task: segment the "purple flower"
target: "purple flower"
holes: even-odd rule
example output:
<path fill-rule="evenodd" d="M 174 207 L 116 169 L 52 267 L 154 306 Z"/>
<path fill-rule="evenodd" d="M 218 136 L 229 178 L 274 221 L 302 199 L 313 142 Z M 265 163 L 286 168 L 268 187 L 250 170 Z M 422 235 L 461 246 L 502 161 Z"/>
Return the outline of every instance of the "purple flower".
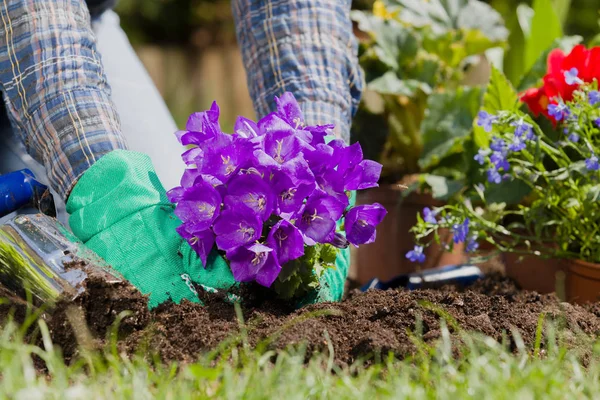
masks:
<path fill-rule="evenodd" d="M 520 121 L 515 121 L 511 123 L 511 125 L 516 127 L 515 130 L 514 134 L 515 136 L 520 138 L 524 136 L 526 140 L 531 140 L 535 137 L 533 134 L 532 126 L 524 121 L 523 119 L 518 120 Z"/>
<path fill-rule="evenodd" d="M 474 156 L 474 160 L 478 162 L 481 166 L 482 165 L 485 163 L 485 158 L 490 154 L 490 150 L 488 149 L 479 149 L 478 152 L 478 154 Z"/>
<path fill-rule="evenodd" d="M 490 132 L 492 129 L 492 124 L 497 120 L 497 116 L 491 115 L 485 111 L 479 111 L 477 117 L 477 122 L 478 126 L 483 127 L 483 128 L 486 132 Z"/>
<path fill-rule="evenodd" d="M 569 108 L 561 101 L 559 101 L 558 104 L 550 104 L 548 107 L 548 114 L 553 117 L 556 121 L 560 121 L 567 118 L 570 113 Z"/>
<path fill-rule="evenodd" d="M 590 105 L 595 105 L 600 102 L 600 92 L 596 91 L 597 90 L 593 90 L 588 93 L 588 98 Z"/>
<path fill-rule="evenodd" d="M 230 264 L 234 279 L 239 282 L 248 282 L 254 280 L 261 285 L 266 287 L 270 287 L 278 276 L 281 271 L 281 267 L 272 248 L 259 243 L 254 243 L 253 245 L 238 247 L 227 253 L 227 258 Z"/>
<path fill-rule="evenodd" d="M 595 154 L 591 153 L 593 154 L 589 158 L 585 160 L 586 168 L 587 170 L 592 171 L 598 171 L 600 168 L 598 157 Z"/>
<path fill-rule="evenodd" d="M 501 183 L 502 179 L 502 177 L 497 170 L 493 167 L 492 167 L 487 170 L 487 178 L 490 183 L 493 183 L 497 184 Z"/>
<path fill-rule="evenodd" d="M 330 243 L 334 238 L 335 228 L 336 222 L 342 214 L 345 206 L 339 204 L 337 200 L 329 196 L 323 195 L 311 197 L 306 204 L 295 217 L 297 227 L 303 233 L 305 243 L 310 246 L 320 243 Z"/>
<path fill-rule="evenodd" d="M 596 127 L 600 127 L 600 118 L 598 118 L 594 120 L 594 125 L 595 123 Z"/>
<path fill-rule="evenodd" d="M 185 223 L 175 229 L 187 242 L 191 247 L 198 255 L 205 269 L 206 267 L 206 261 L 209 254 L 215 242 L 215 236 L 213 232 L 209 229 L 202 231 L 194 233 L 188 231 Z"/>
<path fill-rule="evenodd" d="M 248 208 L 240 209 L 227 209 L 223 211 L 214 223 L 213 230 L 216 235 L 216 241 L 218 248 L 224 251 L 229 251 L 239 247 L 247 245 L 259 239 L 262 232 L 262 223 L 259 217 Z"/>
<path fill-rule="evenodd" d="M 219 123 L 219 116 L 220 112 L 217 103 L 213 102 L 210 109 L 206 111 L 191 114 L 186 125 L 186 131 L 180 131 L 176 133 L 176 135 L 181 144 L 185 146 L 193 144 L 198 145 L 221 134 L 222 134 Z"/>
<path fill-rule="evenodd" d="M 290 128 L 279 130 L 275 130 L 267 133 L 263 138 L 263 148 L 255 151 L 255 155 L 262 165 L 280 166 L 291 160 L 296 158 L 302 152 L 307 150 L 309 151 L 313 149 L 311 146 L 304 142 L 295 135 L 294 130 Z"/>
<path fill-rule="evenodd" d="M 413 250 L 409 251 L 406 255 L 406 258 L 413 262 L 423 263 L 424 262 L 426 257 L 423 253 L 423 246 L 415 245 Z"/>
<path fill-rule="evenodd" d="M 245 166 L 252 156 L 252 145 L 249 141 L 239 138 L 234 139 L 231 135 L 221 134 L 215 139 L 206 142 L 203 149 L 203 155 L 196 163 L 199 171 L 203 174 L 212 176 L 225 183 L 236 174 L 239 169 Z"/>
<path fill-rule="evenodd" d="M 454 224 L 453 227 L 453 239 L 454 243 L 461 243 L 466 241 L 469 231 L 469 218 L 466 218 L 462 224 Z"/>
<path fill-rule="evenodd" d="M 275 196 L 268 184 L 264 182 L 260 176 L 255 174 L 244 174 L 233 177 L 229 182 L 227 186 L 227 194 L 224 198 L 224 203 L 228 208 L 235 209 L 239 209 L 244 207 L 248 207 L 264 221 L 268 219 L 273 211 L 275 206 Z"/>
<path fill-rule="evenodd" d="M 379 187 L 378 182 L 382 169 L 382 165 L 372 160 L 363 160 L 357 165 L 347 171 L 343 178 L 344 182 L 343 190 L 361 190 L 374 187 Z"/>
<path fill-rule="evenodd" d="M 314 146 L 318 144 L 324 143 L 324 139 L 328 132 L 334 128 L 334 125 L 310 126 L 306 126 L 302 112 L 299 105 L 292 93 L 286 92 L 279 98 L 275 97 L 275 101 L 277 105 L 277 111 L 275 114 L 285 121 L 294 129 L 298 131 L 297 133 L 301 139 Z"/>
<path fill-rule="evenodd" d="M 564 71 L 565 82 L 569 85 L 573 85 L 582 83 L 582 81 L 578 76 L 578 69 L 574 67 L 567 71 Z"/>
<path fill-rule="evenodd" d="M 344 190 L 344 183 L 343 178 L 339 172 L 335 170 L 331 169 L 322 173 L 316 180 L 319 190 L 334 198 L 345 208 L 349 205 L 348 198 Z"/>
<path fill-rule="evenodd" d="M 494 165 L 497 170 L 503 169 L 503 170 L 507 171 L 510 169 L 510 165 L 507 160 L 506 158 L 507 156 L 506 152 L 504 152 L 494 151 L 490 157 L 490 162 Z"/>
<path fill-rule="evenodd" d="M 509 147 L 509 150 L 514 152 L 518 152 L 526 148 L 526 145 L 524 140 L 517 136 L 515 136 L 512 142 Z"/>
<path fill-rule="evenodd" d="M 433 224 L 437 224 L 437 221 L 435 217 L 435 214 L 430 208 L 426 207 L 423 210 L 423 218 L 425 222 Z"/>
<path fill-rule="evenodd" d="M 346 215 L 344 222 L 347 240 L 355 246 L 374 242 L 376 237 L 376 227 L 383 219 L 387 213 L 384 207 L 378 203 L 375 203 L 371 205 L 362 205 L 351 208 Z"/>
<path fill-rule="evenodd" d="M 178 200 L 175 210 L 175 215 L 181 219 L 186 225 L 186 229 L 191 233 L 196 233 L 208 229 L 219 214 L 221 203 L 221 197 L 215 188 L 202 180 L 198 180 L 192 187 L 184 189 L 182 193 L 179 189 L 177 192 L 170 191 L 173 200 Z"/>
<path fill-rule="evenodd" d="M 289 222 L 281 219 L 270 231 L 267 240 L 267 244 L 270 248 L 274 249 L 280 264 L 284 265 L 288 262 L 296 259 L 304 255 L 304 245 L 302 233 L 293 225 Z"/>
<path fill-rule="evenodd" d="M 495 137 L 493 137 L 490 145 L 490 149 L 493 151 L 498 152 L 502 152 L 504 151 L 506 147 L 506 143 L 503 139 Z"/>
<path fill-rule="evenodd" d="M 568 139 L 569 140 L 574 143 L 576 143 L 578 142 L 580 138 L 575 132 L 569 134 Z"/>
<path fill-rule="evenodd" d="M 295 179 L 296 178 L 282 171 L 277 170 L 273 172 L 272 177 L 271 184 L 276 195 L 277 206 L 278 210 L 277 213 L 295 213 L 300 209 L 306 199 L 314 192 L 316 185 L 314 181 L 307 181 Z"/>
<path fill-rule="evenodd" d="M 466 245 L 466 251 L 469 253 L 471 253 L 475 251 L 479 248 L 479 244 L 477 241 L 477 236 L 474 235 L 474 236 L 469 237 L 469 238 Z"/>

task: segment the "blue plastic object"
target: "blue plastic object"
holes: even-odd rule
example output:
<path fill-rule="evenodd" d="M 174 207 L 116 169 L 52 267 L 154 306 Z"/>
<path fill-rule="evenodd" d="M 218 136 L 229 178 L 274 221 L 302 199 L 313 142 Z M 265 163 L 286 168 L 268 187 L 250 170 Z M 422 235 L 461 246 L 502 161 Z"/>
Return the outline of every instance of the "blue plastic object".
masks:
<path fill-rule="evenodd" d="M 48 188 L 44 185 L 37 181 L 33 173 L 27 169 L 17 171 L 0 176 L 0 217 L 4 216 L 23 207 L 28 206 L 34 207 L 43 213 L 50 216 L 56 216 L 56 212 L 53 198 Z"/>
<path fill-rule="evenodd" d="M 383 290 L 399 288 L 405 288 L 410 290 L 439 287 L 444 285 L 453 284 L 463 286 L 468 286 L 484 276 L 481 270 L 476 266 L 467 264 L 461 265 L 450 265 L 438 268 L 398 276 L 386 282 L 382 282 L 376 278 L 364 285 L 361 289 L 363 292 L 372 289 L 378 289 Z"/>

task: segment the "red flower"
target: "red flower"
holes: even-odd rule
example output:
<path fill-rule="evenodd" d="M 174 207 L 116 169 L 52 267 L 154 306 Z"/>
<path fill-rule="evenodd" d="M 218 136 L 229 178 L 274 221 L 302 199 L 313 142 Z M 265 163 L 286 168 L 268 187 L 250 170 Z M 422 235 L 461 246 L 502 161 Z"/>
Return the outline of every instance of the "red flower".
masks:
<path fill-rule="evenodd" d="M 527 104 L 534 115 L 537 116 L 541 113 L 548 117 L 554 124 L 556 122 L 553 117 L 549 116 L 547 110 L 549 104 L 556 104 L 559 98 L 566 102 L 572 100 L 573 92 L 578 88 L 578 84 L 569 85 L 565 79 L 565 72 L 575 68 L 577 69 L 577 77 L 584 82 L 591 82 L 595 79 L 600 80 L 600 47 L 595 47 L 589 50 L 583 45 L 576 45 L 567 56 L 559 49 L 555 49 L 550 52 L 547 61 L 547 72 L 543 79 L 543 86 L 539 88 L 532 88 L 520 94 L 521 100 Z"/>

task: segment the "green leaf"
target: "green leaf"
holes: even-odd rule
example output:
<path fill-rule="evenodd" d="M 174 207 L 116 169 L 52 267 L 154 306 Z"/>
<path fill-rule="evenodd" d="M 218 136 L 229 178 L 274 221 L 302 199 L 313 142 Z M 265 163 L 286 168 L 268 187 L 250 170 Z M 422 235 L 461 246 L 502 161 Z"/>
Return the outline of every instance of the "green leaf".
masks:
<path fill-rule="evenodd" d="M 530 28 L 530 21 L 534 11 L 528 5 L 521 4 L 517 7 L 516 12 L 511 13 L 507 20 L 506 25 L 510 32 L 508 40 L 508 48 L 505 52 L 503 62 L 504 72 L 507 77 L 514 85 L 518 84 L 525 70 L 524 60 L 525 46 L 525 31 L 528 36 Z"/>
<path fill-rule="evenodd" d="M 570 8 L 571 2 L 571 0 L 553 0 L 553 2 L 554 8 L 562 26 L 564 26 L 568 16 Z"/>
<path fill-rule="evenodd" d="M 400 79 L 394 71 L 389 71 L 382 76 L 371 81 L 368 85 L 368 89 L 381 94 L 392 95 L 401 95 L 409 97 L 413 97 L 418 90 L 420 90 L 427 94 L 431 92 L 431 87 L 425 83 L 412 79 Z"/>
<path fill-rule="evenodd" d="M 492 114 L 496 114 L 500 111 L 508 111 L 517 108 L 519 101 L 518 95 L 506 77 L 498 70 L 492 66 L 490 79 L 483 100 L 482 110 Z M 489 134 L 474 123 L 474 140 L 477 147 L 487 147 L 489 144 Z"/>
<path fill-rule="evenodd" d="M 399 18 L 403 21 L 418 27 L 429 27 L 435 35 L 442 35 L 452 30 L 479 30 L 489 39 L 496 42 L 504 41 L 509 34 L 499 13 L 487 4 L 476 0 L 390 0 L 390 3 L 402 6 Z"/>
<path fill-rule="evenodd" d="M 486 201 L 488 204 L 495 203 L 505 203 L 508 205 L 515 205 L 520 203 L 531 191 L 530 186 L 519 180 L 514 180 L 512 181 L 504 181 L 499 184 L 489 186 L 485 193 Z"/>
<path fill-rule="evenodd" d="M 474 118 L 481 104 L 481 89 L 477 87 L 469 88 L 461 87 L 454 91 L 441 92 L 430 95 L 427 106 L 425 117 L 421 125 L 421 130 L 423 137 L 423 150 L 419 163 L 420 167 L 424 169 L 433 167 L 450 154 L 462 152 L 462 142 L 470 136 Z"/>
<path fill-rule="evenodd" d="M 554 41 L 563 35 L 561 23 L 553 5 L 551 0 L 534 0 L 533 8 L 534 14 L 531 23 L 531 32 L 526 36 L 525 55 L 525 70 L 529 70 L 544 51 L 548 49 Z"/>
<path fill-rule="evenodd" d="M 582 37 L 578 36 L 567 36 L 555 40 L 538 58 L 531 68 L 521 79 L 518 85 L 518 91 L 520 92 L 529 88 L 537 86 L 538 82 L 545 74 L 547 70 L 547 59 L 549 54 L 553 49 L 558 48 L 562 49 L 565 52 L 570 52 L 573 47 L 582 41 Z"/>
<path fill-rule="evenodd" d="M 446 201 L 460 191 L 464 185 L 464 182 L 461 181 L 451 180 L 445 177 L 427 174 L 423 177 L 425 182 L 431 189 L 433 198 Z"/>

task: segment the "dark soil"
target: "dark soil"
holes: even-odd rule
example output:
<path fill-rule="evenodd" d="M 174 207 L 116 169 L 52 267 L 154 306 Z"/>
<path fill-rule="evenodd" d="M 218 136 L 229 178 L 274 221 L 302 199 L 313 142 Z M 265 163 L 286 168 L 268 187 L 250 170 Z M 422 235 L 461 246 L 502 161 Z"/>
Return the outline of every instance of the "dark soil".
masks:
<path fill-rule="evenodd" d="M 533 347 L 540 314 L 561 323 L 563 335 L 574 338 L 581 333 L 594 336 L 600 333 L 600 303 L 584 307 L 560 302 L 556 297 L 518 290 L 513 283 L 499 276 L 490 276 L 466 290 L 448 287 L 436 290 L 408 291 L 370 291 L 362 294 L 354 289 L 342 303 L 312 305 L 296 311 L 265 296 L 257 295 L 243 309 L 244 324 L 238 322 L 234 306 L 225 302 L 218 296 L 205 295 L 206 307 L 186 302 L 179 305 L 164 304 L 151 312 L 147 312 L 145 299 L 127 284 L 107 285 L 101 282 L 89 282 L 87 294 L 74 303 L 61 303 L 52 314 L 48 313 L 44 316 L 48 322 L 54 342 L 61 346 L 67 360 L 77 353 L 78 345 L 92 348 L 104 345 L 119 314 L 125 310 L 133 310 L 132 314 L 120 322 L 119 329 L 119 345 L 121 350 L 128 353 L 140 352 L 149 355 L 156 351 L 164 361 L 194 361 L 199 355 L 213 350 L 226 340 L 234 341 L 240 338 L 240 326 L 244 326 L 250 346 L 264 345 L 268 349 L 282 349 L 292 345 L 307 345 L 308 354 L 333 348 L 336 362 L 340 365 L 350 364 L 359 358 L 392 352 L 400 358 L 415 354 L 417 349 L 409 334 L 420 334 L 424 343 L 432 343 L 440 337 L 440 318 L 450 316 L 448 324 L 451 333 L 456 334 L 461 330 L 480 332 L 497 340 L 511 340 L 513 330 L 518 331 L 526 346 Z M 0 320 L 8 309 L 4 305 L 0 310 Z"/>

